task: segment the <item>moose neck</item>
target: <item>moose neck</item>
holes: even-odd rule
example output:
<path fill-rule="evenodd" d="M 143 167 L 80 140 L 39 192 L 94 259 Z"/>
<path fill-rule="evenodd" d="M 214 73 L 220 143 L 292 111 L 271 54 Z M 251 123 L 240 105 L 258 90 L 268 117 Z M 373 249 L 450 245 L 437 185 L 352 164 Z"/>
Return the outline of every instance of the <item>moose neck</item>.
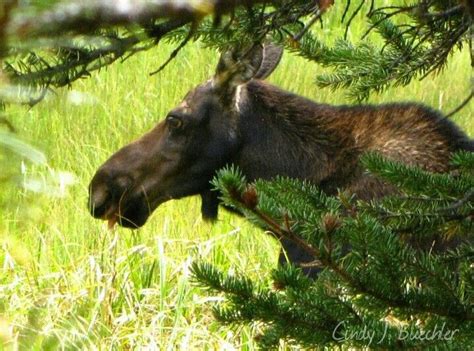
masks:
<path fill-rule="evenodd" d="M 307 99 L 284 91 L 261 81 L 250 81 L 242 90 L 238 99 L 239 103 L 240 123 L 239 129 L 242 142 L 242 147 L 234 162 L 239 166 L 247 177 L 251 180 L 259 178 L 268 179 L 280 175 L 308 180 L 316 184 L 329 177 L 334 171 L 336 154 L 344 140 L 340 138 L 336 129 L 331 128 L 331 106 L 317 104 Z"/>

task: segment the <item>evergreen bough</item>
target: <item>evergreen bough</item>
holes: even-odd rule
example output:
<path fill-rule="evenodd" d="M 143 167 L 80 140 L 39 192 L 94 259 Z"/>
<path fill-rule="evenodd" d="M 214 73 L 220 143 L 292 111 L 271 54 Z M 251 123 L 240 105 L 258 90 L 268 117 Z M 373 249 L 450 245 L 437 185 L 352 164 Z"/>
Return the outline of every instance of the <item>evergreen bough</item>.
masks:
<path fill-rule="evenodd" d="M 271 40 L 314 63 L 330 68 L 331 72 L 318 76 L 316 82 L 320 87 L 347 88 L 349 97 L 359 101 L 366 100 L 371 92 L 379 92 L 391 86 L 406 85 L 416 78 L 422 78 L 443 68 L 454 51 L 468 45 L 472 49 L 474 5 L 464 0 L 419 0 L 410 2 L 394 0 L 388 6 L 377 1 L 289 0 L 239 0 L 147 1 L 127 0 L 119 2 L 104 0 L 89 0 L 74 2 L 52 0 L 20 3 L 8 0 L 5 5 L 0 5 L 0 57 L 7 57 L 2 68 L 13 85 L 22 87 L 27 92 L 21 101 L 32 105 L 41 100 L 50 88 L 68 86 L 78 79 L 89 76 L 92 72 L 158 45 L 163 41 L 175 43 L 175 49 L 168 60 L 158 66 L 154 73 L 162 69 L 191 41 L 199 40 L 207 46 L 223 50 L 236 46 Z M 339 6 L 338 25 L 346 28 L 344 37 L 329 45 L 316 22 L 325 25 L 324 17 L 334 4 Z M 347 35 L 354 18 L 363 14 L 366 18 L 369 27 L 359 43 L 348 41 Z M 472 98 L 472 94 L 464 101 L 463 106 Z"/>
<path fill-rule="evenodd" d="M 201 260 L 193 264 L 193 273 L 197 282 L 213 292 L 222 294 L 226 299 L 214 307 L 214 314 L 220 322 L 236 325 L 256 323 L 262 332 L 256 339 L 263 349 L 277 347 L 281 340 L 309 348 L 337 346 L 378 349 L 400 349 L 466 350 L 474 347 L 474 228 L 474 170 L 472 153 L 461 152 L 454 155 L 452 163 L 458 168 L 450 174 L 432 174 L 415 167 L 384 159 L 377 154 L 367 154 L 362 161 L 370 172 L 397 186 L 400 194 L 369 202 L 352 199 L 342 192 L 336 196 L 327 196 L 316 187 L 303 181 L 285 178 L 249 183 L 235 167 L 229 167 L 219 172 L 213 183 L 222 194 L 223 202 L 243 213 L 253 223 L 280 238 L 292 240 L 315 259 L 308 264 L 322 268 L 316 280 L 307 279 L 300 268 L 290 264 L 276 268 L 271 274 L 272 286 L 265 281 L 256 282 L 242 274 L 229 275 Z M 442 244 L 439 248 L 418 246 L 416 242 L 429 243 L 440 240 Z"/>

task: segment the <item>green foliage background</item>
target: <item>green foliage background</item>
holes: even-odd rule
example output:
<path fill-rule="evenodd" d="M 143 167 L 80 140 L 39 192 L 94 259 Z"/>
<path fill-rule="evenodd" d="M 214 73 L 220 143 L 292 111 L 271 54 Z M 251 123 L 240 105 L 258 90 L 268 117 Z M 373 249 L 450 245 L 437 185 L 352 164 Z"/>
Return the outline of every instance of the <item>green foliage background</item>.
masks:
<path fill-rule="evenodd" d="M 172 47 L 165 44 L 115 65 L 50 96 L 45 101 L 31 109 L 10 106 L 6 112 L 21 135 L 47 154 L 51 168 L 75 173 L 76 181 L 65 197 L 53 197 L 25 192 L 14 193 L 10 206 L 0 208 L 0 340 L 6 349 L 53 349 L 59 346 L 78 348 L 129 348 L 149 346 L 171 349 L 254 349 L 253 337 L 258 326 L 234 329 L 220 325 L 214 321 L 206 295 L 190 281 L 190 263 L 197 258 L 203 258 L 224 270 L 243 272 L 252 277 L 270 285 L 269 270 L 275 266 L 279 249 L 275 241 L 241 219 L 221 211 L 216 225 L 205 224 L 200 217 L 200 203 L 196 197 L 162 205 L 144 228 L 134 232 L 122 229 L 107 230 L 106 225 L 90 218 L 86 208 L 88 183 L 95 170 L 113 152 L 155 125 L 192 87 L 208 78 L 213 72 L 218 55 L 214 51 L 201 49 L 199 42 L 184 49 L 173 64 L 160 74 L 150 77 L 146 74 L 155 70 L 167 57 Z M 406 88 L 391 89 L 368 99 L 372 103 L 406 100 L 416 100 L 448 113 L 470 93 L 470 68 L 468 51 L 464 50 L 452 57 L 449 67 L 438 77 L 429 77 Z M 317 101 L 337 104 L 350 103 L 343 91 L 333 92 L 315 87 L 315 75 L 323 72 L 322 68 L 308 63 L 300 58 L 285 54 L 282 64 L 270 79 L 272 83 Z M 472 103 L 454 117 L 457 123 L 473 137 L 474 133 L 474 107 Z M 330 42 L 343 35 L 344 29 L 330 23 L 338 21 L 335 16 L 328 14 L 328 24 L 316 32 Z M 363 30 L 363 21 L 357 21 L 349 33 L 349 39 L 358 38 Z M 33 172 L 39 166 L 29 166 Z"/>

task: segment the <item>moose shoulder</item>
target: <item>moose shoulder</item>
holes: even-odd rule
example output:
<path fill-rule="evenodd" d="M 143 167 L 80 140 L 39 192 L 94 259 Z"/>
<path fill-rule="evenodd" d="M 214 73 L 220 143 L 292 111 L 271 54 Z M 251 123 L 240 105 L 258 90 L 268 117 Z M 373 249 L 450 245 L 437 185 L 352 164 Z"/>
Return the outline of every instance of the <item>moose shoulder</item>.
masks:
<path fill-rule="evenodd" d="M 166 201 L 199 194 L 202 198 L 202 215 L 207 218 L 217 217 L 218 197 L 210 188 L 210 181 L 217 170 L 228 164 L 235 164 L 249 180 L 270 179 L 278 175 L 308 180 L 319 186 L 327 193 L 333 193 L 338 189 L 345 189 L 363 199 L 377 198 L 394 190 L 378 179 L 364 172 L 357 159 L 366 151 L 376 151 L 389 158 L 436 172 L 449 172 L 450 153 L 461 149 L 474 151 L 474 143 L 452 123 L 437 112 L 422 105 L 409 103 L 372 106 L 334 106 L 318 103 L 280 89 L 263 81 L 275 68 L 281 59 L 282 50 L 274 46 L 256 46 L 242 54 L 235 51 L 222 54 L 214 77 L 188 93 L 179 106 L 170 111 L 166 119 L 145 135 L 118 151 L 98 169 L 90 185 L 90 208 L 92 215 L 126 227 L 140 227 L 160 204 Z M 304 257 L 288 243 L 283 242 L 293 262 L 304 262 Z"/>

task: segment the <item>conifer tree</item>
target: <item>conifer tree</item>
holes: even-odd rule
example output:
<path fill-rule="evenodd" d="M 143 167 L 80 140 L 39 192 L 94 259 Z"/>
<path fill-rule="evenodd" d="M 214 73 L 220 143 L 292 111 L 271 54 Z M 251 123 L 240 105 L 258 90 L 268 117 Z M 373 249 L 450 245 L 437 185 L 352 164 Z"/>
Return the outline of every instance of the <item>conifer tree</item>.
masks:
<path fill-rule="evenodd" d="M 310 61 L 333 69 L 331 73 L 317 77 L 317 84 L 322 87 L 347 88 L 350 96 L 356 100 L 366 100 L 371 92 L 379 92 L 390 86 L 408 84 L 411 80 L 435 73 L 445 66 L 451 53 L 467 44 L 472 49 L 474 7 L 469 0 L 420 0 L 409 2 L 393 0 L 387 5 L 374 1 L 294 0 L 237 0 L 161 1 L 129 0 L 117 2 L 104 0 L 68 1 L 47 0 L 31 2 L 8 0 L 0 6 L 0 57 L 7 56 L 2 68 L 12 84 L 23 87 L 22 102 L 33 105 L 42 99 L 50 88 L 72 85 L 75 80 L 89 76 L 92 72 L 108 65 L 159 45 L 164 41 L 176 43 L 176 47 L 169 59 L 155 70 L 160 71 L 178 54 L 181 48 L 191 41 L 199 40 L 207 46 L 223 50 L 233 46 L 270 40 L 303 57 Z M 346 35 L 333 44 L 326 44 L 319 25 L 324 26 L 324 15 L 335 8 L 340 12 L 341 26 L 346 28 Z M 354 18 L 366 14 L 368 27 L 360 43 L 354 44 L 347 40 L 347 34 Z M 380 45 L 373 44 L 369 38 L 383 39 Z"/>
<path fill-rule="evenodd" d="M 216 318 L 224 323 L 239 324 L 258 322 L 263 326 L 258 342 L 264 349 L 277 347 L 281 340 L 311 348 L 337 346 L 378 349 L 471 349 L 474 344 L 474 229 L 472 218 L 474 214 L 474 153 L 460 152 L 451 160 L 458 170 L 452 174 L 432 174 L 423 170 L 384 159 L 377 154 L 368 154 L 361 160 L 370 172 L 397 186 L 402 194 L 368 202 L 354 199 L 343 193 L 329 197 L 311 184 L 286 178 L 248 183 L 238 170 L 231 167 L 220 171 L 213 184 L 222 193 L 222 201 L 243 213 L 253 223 L 281 239 L 291 240 L 315 259 L 306 266 L 321 267 L 321 272 L 315 281 L 306 277 L 300 268 L 290 265 L 277 267 L 272 273 L 273 287 L 254 281 L 243 275 L 228 275 L 204 262 L 194 262 L 193 273 L 198 282 L 212 291 L 222 293 L 226 300 L 213 308 Z M 441 241 L 442 246 L 424 248 L 416 243 Z"/>

